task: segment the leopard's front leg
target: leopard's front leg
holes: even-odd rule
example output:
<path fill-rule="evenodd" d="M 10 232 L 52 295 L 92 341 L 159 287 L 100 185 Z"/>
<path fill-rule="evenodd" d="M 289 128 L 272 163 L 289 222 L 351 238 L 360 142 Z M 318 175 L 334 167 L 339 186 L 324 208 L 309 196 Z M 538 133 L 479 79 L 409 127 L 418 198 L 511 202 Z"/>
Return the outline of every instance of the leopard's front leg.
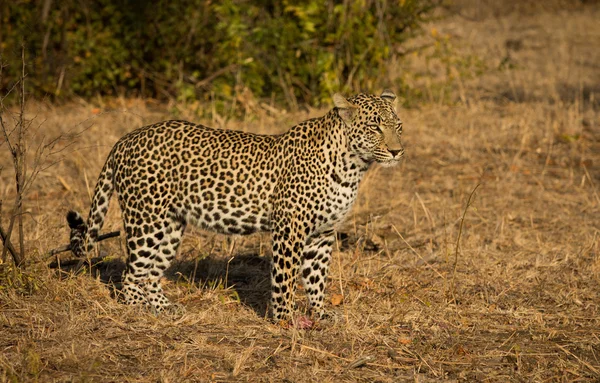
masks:
<path fill-rule="evenodd" d="M 332 230 L 326 232 L 311 235 L 306 242 L 303 253 L 302 262 L 302 279 L 308 299 L 312 317 L 316 319 L 321 319 L 325 316 L 324 309 L 324 292 L 328 275 L 333 243 L 335 242 L 335 232 Z"/>
<path fill-rule="evenodd" d="M 271 305 L 273 320 L 277 321 L 290 319 L 294 305 L 294 296 L 296 288 L 298 275 L 301 263 L 301 258 L 306 236 L 304 233 L 302 221 L 288 214 L 287 213 L 276 218 L 273 233 L 273 260 L 271 272 L 272 291 L 271 296 Z"/>

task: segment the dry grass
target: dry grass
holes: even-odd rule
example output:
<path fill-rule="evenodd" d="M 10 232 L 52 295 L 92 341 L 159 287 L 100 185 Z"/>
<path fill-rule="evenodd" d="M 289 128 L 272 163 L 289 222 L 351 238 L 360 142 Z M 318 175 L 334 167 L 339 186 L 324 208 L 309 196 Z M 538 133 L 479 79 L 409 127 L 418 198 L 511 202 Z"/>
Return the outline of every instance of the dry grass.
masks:
<path fill-rule="evenodd" d="M 402 111 L 408 159 L 395 169 L 374 168 L 367 177 L 334 256 L 328 297 L 343 295 L 343 303 L 334 307 L 341 319 L 309 331 L 285 330 L 264 320 L 268 283 L 269 236 L 265 235 L 230 240 L 225 237 L 197 231 L 188 232 L 178 261 L 174 264 L 166 284 L 167 295 L 186 306 L 187 314 L 180 318 L 159 317 L 116 303 L 105 281 L 118 278 L 123 266 L 123 248 L 117 239 L 101 243 L 109 259 L 76 275 L 49 270 L 42 253 L 66 243 L 68 235 L 64 215 L 69 207 L 87 211 L 95 179 L 112 144 L 128 130 L 172 115 L 144 101 L 116 100 L 113 105 L 83 103 L 59 107 L 37 103 L 34 107 L 46 135 L 87 128 L 75 145 L 67 149 L 65 159 L 40 176 L 25 200 L 29 213 L 26 242 L 31 263 L 23 274 L 11 272 L 4 263 L 0 288 L 0 381 L 321 381 L 325 382 L 468 381 L 598 381 L 600 374 L 600 105 L 599 101 L 600 7 L 595 5 L 517 13 L 486 14 L 486 2 L 479 1 L 475 20 L 456 15 L 433 25 L 439 33 L 451 33 L 460 48 L 457 54 L 478 54 L 493 68 L 500 65 L 508 55 L 513 70 L 489 70 L 486 75 L 456 84 L 455 95 L 463 101 L 454 107 L 439 103 L 432 85 L 430 104 Z M 250 113 L 242 127 L 254 131 L 280 132 L 292 124 L 322 111 L 293 114 Z M 14 191 L 8 169 L 1 173 L 0 198 L 11 202 Z M 114 201 L 104 231 L 120 229 L 120 214 Z M 469 195 L 480 184 L 465 218 L 459 252 L 455 251 L 461 221 Z M 240 123 L 224 122 L 216 116 L 208 124 L 239 128 Z M 9 158 L 2 154 L 0 165 L 10 168 Z M 93 107 L 114 111 L 93 115 Z M 178 117 L 198 120 L 184 110 Z"/>

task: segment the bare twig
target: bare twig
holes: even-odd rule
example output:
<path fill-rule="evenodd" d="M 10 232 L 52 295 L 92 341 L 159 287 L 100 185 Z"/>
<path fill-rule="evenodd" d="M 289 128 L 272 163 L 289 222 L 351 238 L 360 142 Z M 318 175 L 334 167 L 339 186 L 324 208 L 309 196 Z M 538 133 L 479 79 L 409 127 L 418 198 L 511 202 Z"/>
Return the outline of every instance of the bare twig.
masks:
<path fill-rule="evenodd" d="M 23 114 L 23 105 L 21 105 L 21 111 L 16 126 L 18 137 L 16 143 L 11 143 L 10 136 L 13 131 L 9 132 L 2 116 L 5 110 L 3 101 L 7 94 L 0 101 L 0 126 L 13 160 L 15 172 L 17 188 L 17 193 L 13 213 L 10 217 L 9 225 L 6 231 L 2 230 L 2 238 L 3 244 L 2 255 L 2 259 L 6 259 L 7 252 L 10 252 L 16 265 L 21 265 L 23 261 L 23 257 L 24 249 L 22 245 L 23 241 L 22 234 L 22 224 L 19 225 L 21 237 L 20 239 L 21 247 L 17 253 L 10 241 L 16 218 L 18 217 L 22 223 L 21 211 L 22 199 L 22 167 L 23 161 L 21 157 L 23 142 L 22 130 Z M 22 77 L 20 80 L 20 85 L 21 101 L 24 100 L 24 65 L 23 68 Z M 0 62 L 0 80 L 2 77 L 2 72 L 3 66 Z M 24 57 L 24 46 L 22 46 L 22 60 Z"/>
<path fill-rule="evenodd" d="M 211 83 L 214 79 L 220 76 L 225 73 L 232 71 L 234 71 L 238 68 L 239 64 L 231 64 L 227 66 L 218 70 L 212 74 L 202 80 L 195 82 L 195 86 L 198 87 L 204 87 Z"/>
<path fill-rule="evenodd" d="M 68 267 L 75 266 L 72 271 L 76 272 L 80 270 L 83 265 L 90 266 L 96 265 L 108 256 L 108 254 L 104 254 L 90 259 L 89 258 L 73 259 L 63 261 L 57 258 L 57 259 L 49 264 L 48 267 L 52 269 L 60 268 L 64 268 Z"/>
<path fill-rule="evenodd" d="M 25 128 L 25 122 L 24 118 L 25 110 L 25 46 L 22 42 L 21 49 L 21 82 L 19 90 L 20 96 L 20 109 L 19 118 L 18 141 L 18 156 L 15 163 L 17 192 L 17 214 L 19 234 L 19 247 L 21 263 L 24 259 L 24 253 L 25 249 L 24 242 L 23 217 L 22 212 L 23 208 L 22 204 L 23 200 L 24 188 L 26 173 L 25 161 L 26 147 L 24 138 Z"/>
<path fill-rule="evenodd" d="M 375 360 L 374 356 L 368 355 L 367 356 L 361 357 L 355 360 L 346 366 L 346 369 L 352 369 L 361 367 Z"/>
<path fill-rule="evenodd" d="M 333 358 L 343 360 L 348 362 L 352 362 L 352 360 L 344 357 L 342 357 L 327 351 L 301 344 L 301 350 L 305 350 L 304 349 L 313 351 L 322 354 L 326 355 Z"/>
<path fill-rule="evenodd" d="M 568 355 L 572 356 L 591 371 L 597 376 L 600 374 L 600 370 L 589 363 L 587 361 L 583 360 L 573 353 L 564 347 L 557 343 L 555 345 L 564 352 Z"/>
<path fill-rule="evenodd" d="M 439 276 L 443 279 L 445 279 L 445 277 L 433 266 L 416 251 L 413 246 L 410 245 L 394 225 L 390 225 L 396 233 L 404 242 L 409 248 L 412 252 L 420 258 L 422 262 L 424 262 L 426 266 L 430 268 Z"/>
<path fill-rule="evenodd" d="M 451 284 L 451 289 L 452 297 L 455 304 L 457 302 L 456 298 L 455 289 L 455 280 L 458 261 L 459 248 L 460 244 L 460 240 L 462 236 L 463 227 L 466 214 L 468 209 L 471 205 L 474 194 L 481 184 L 478 183 L 475 187 L 470 194 L 461 219 L 455 249 L 455 256 Z"/>
<path fill-rule="evenodd" d="M 25 55 L 25 43 L 21 44 L 21 70 L 20 77 L 10 89 L 0 97 L 0 127 L 13 162 L 16 192 L 15 199 L 12 207 L 7 229 L 2 231 L 2 240 L 4 244 L 1 249 L 2 259 L 6 259 L 6 254 L 10 253 L 16 265 L 22 265 L 25 259 L 25 244 L 23 199 L 26 192 L 39 174 L 58 162 L 51 158 L 72 144 L 72 138 L 78 134 L 62 134 L 49 140 L 42 136 L 38 136 L 44 121 L 33 128 L 33 124 L 37 116 L 26 119 L 26 86 L 25 81 L 27 77 Z M 5 109 L 4 101 L 14 90 L 18 90 L 18 96 L 19 111 L 13 115 Z M 10 242 L 15 224 L 19 234 L 19 247 L 17 252 Z M 27 150 L 32 140 L 40 141 L 34 151 Z M 2 72 L 3 66 L 0 57 L 0 81 L 2 78 Z M 6 116 L 12 121 L 8 124 Z M 70 142 L 67 142 L 67 138 L 71 138 Z M 56 147 L 60 142 L 61 147 Z"/>
<path fill-rule="evenodd" d="M 71 246 L 72 245 L 68 244 L 55 249 L 51 250 L 47 253 L 46 258 L 48 258 L 60 253 L 69 251 L 71 250 Z M 102 241 L 110 238 L 117 237 L 120 235 L 120 231 L 113 231 L 115 232 L 110 232 L 102 235 L 98 235 L 97 242 L 101 242 Z"/>
<path fill-rule="evenodd" d="M 8 251 L 15 261 L 15 263 L 19 256 L 19 255 L 14 248 L 7 235 L 3 229 L 1 225 L 0 226 L 0 236 L 4 245 L 4 246 Z M 4 260 L 4 255 L 2 259 Z"/>

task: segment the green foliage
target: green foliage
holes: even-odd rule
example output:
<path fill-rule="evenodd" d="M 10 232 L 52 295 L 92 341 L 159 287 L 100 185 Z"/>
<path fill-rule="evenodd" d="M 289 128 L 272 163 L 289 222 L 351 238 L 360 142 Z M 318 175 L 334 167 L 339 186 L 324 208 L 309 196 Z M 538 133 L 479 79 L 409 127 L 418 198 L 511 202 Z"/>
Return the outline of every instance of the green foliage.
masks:
<path fill-rule="evenodd" d="M 386 86 L 398 87 L 402 84 L 390 84 L 385 72 L 398 47 L 414 33 L 423 19 L 433 8 L 437 0 L 363 0 L 338 2 L 329 0 L 282 1 L 264 0 L 225 0 L 217 2 L 206 0 L 159 1 L 129 0 L 14 0 L 0 4 L 0 50 L 7 65 L 1 85 L 5 90 L 17 76 L 19 47 L 24 38 L 31 62 L 28 70 L 30 83 L 39 95 L 91 97 L 95 95 L 120 94 L 175 98 L 181 101 L 216 99 L 231 100 L 241 89 L 248 90 L 257 97 L 273 97 L 292 106 L 302 103 L 317 105 L 336 91 L 354 92 L 360 90 L 372 90 Z"/>
<path fill-rule="evenodd" d="M 4 263 L 0 262 L 0 293 L 4 290 L 11 290 L 23 295 L 31 295 L 41 287 L 40 284 L 41 282 L 30 273 L 24 271 L 20 268 Z"/>

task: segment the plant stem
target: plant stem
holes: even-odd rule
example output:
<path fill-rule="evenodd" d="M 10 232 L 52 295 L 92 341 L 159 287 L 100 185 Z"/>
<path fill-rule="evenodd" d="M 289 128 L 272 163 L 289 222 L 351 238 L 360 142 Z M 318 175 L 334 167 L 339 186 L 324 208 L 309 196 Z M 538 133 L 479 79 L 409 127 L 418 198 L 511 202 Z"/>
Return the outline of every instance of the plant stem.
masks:
<path fill-rule="evenodd" d="M 461 219 L 456 243 L 455 248 L 455 257 L 454 261 L 452 279 L 451 283 L 451 287 L 452 297 L 455 304 L 457 303 L 455 291 L 455 280 L 458 261 L 459 250 L 460 240 L 462 236 L 463 227 L 466 214 L 468 209 L 471 205 L 474 194 L 481 184 L 478 183 L 475 187 L 470 194 Z"/>

